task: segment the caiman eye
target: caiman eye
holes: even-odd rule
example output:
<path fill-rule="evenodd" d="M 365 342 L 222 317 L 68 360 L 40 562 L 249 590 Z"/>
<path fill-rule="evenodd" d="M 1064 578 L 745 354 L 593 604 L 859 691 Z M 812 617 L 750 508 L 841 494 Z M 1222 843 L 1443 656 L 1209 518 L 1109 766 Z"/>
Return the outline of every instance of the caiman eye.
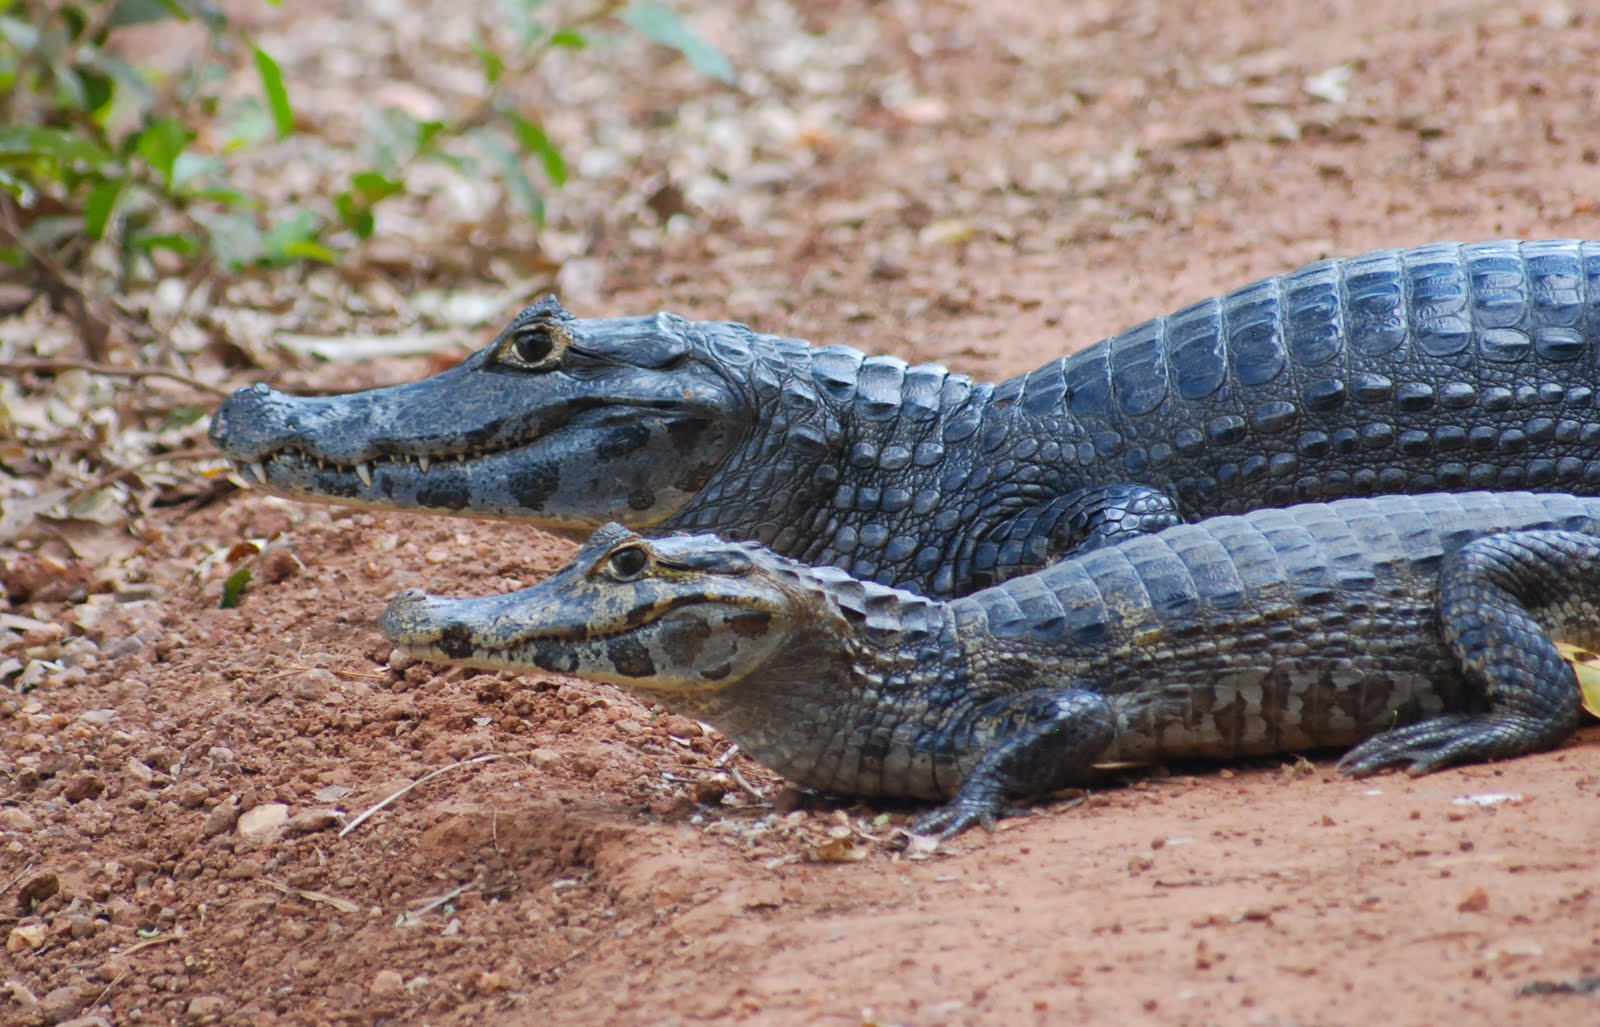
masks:
<path fill-rule="evenodd" d="M 636 579 L 643 574 L 649 563 L 649 556 L 641 546 L 630 546 L 614 551 L 606 563 L 611 576 L 618 580 L 629 581 Z"/>
<path fill-rule="evenodd" d="M 570 340 L 565 330 L 558 326 L 536 321 L 518 328 L 509 333 L 498 348 L 497 355 L 502 362 L 525 370 L 538 371 L 552 370 L 558 366 Z"/>

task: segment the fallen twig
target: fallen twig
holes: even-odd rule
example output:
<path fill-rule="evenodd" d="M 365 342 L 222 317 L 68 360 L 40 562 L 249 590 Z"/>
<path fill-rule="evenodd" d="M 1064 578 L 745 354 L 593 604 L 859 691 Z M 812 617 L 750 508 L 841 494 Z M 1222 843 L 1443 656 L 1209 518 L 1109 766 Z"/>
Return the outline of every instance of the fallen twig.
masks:
<path fill-rule="evenodd" d="M 397 917 L 394 926 L 399 927 L 408 927 L 433 910 L 452 901 L 470 889 L 471 884 L 461 886 L 447 893 L 429 901 L 415 909 L 404 912 Z"/>
<path fill-rule="evenodd" d="M 108 473 L 93 481 L 77 487 L 70 492 L 68 498 L 72 499 L 110 486 L 146 467 L 168 462 L 179 462 L 215 458 L 219 455 L 211 447 L 202 449 L 179 450 L 147 458 Z"/>
<path fill-rule="evenodd" d="M 132 379 L 155 378 L 166 378 L 218 397 L 223 397 L 229 394 L 227 390 L 180 372 L 162 368 L 139 368 L 70 359 L 52 359 L 48 360 L 17 360 L 0 362 L 0 370 L 12 373 L 31 371 L 41 372 L 71 370 L 82 370 L 96 374 L 125 377 Z"/>
<path fill-rule="evenodd" d="M 34 869 L 37 863 L 30 863 L 15 875 L 0 888 L 0 895 L 2 895 L 12 887 L 20 880 Z"/>
<path fill-rule="evenodd" d="M 511 754 L 485 754 L 444 766 L 431 772 L 399 789 L 353 819 L 340 831 L 338 837 L 342 838 L 349 834 L 368 819 L 391 803 L 423 784 L 442 774 L 459 767 L 507 758 Z"/>
<path fill-rule="evenodd" d="M 746 780 L 735 765 L 730 764 L 727 768 L 736 784 L 747 794 L 759 801 L 766 801 L 767 797 L 764 791 L 757 788 Z"/>
<path fill-rule="evenodd" d="M 343 913 L 357 913 L 361 911 L 361 906 L 348 900 L 316 891 L 294 888 L 272 879 L 263 877 L 262 882 L 288 896 L 299 898 L 312 902 L 326 904 Z"/>

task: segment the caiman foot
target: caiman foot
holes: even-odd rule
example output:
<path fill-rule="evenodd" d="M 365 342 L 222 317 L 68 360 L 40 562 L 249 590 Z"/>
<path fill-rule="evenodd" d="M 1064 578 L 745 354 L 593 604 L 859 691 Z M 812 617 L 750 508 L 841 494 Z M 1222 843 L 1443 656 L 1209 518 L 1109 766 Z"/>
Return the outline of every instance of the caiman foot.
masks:
<path fill-rule="evenodd" d="M 936 836 L 942 840 L 950 838 L 974 826 L 980 826 L 990 833 L 994 831 L 999 820 L 1033 815 L 1033 810 L 1014 805 L 999 794 L 987 799 L 969 796 L 963 794 L 942 806 L 916 817 L 907 828 L 912 834 Z"/>
<path fill-rule="evenodd" d="M 1458 660 L 1467 683 L 1480 690 L 1487 702 L 1487 712 L 1447 714 L 1391 730 L 1361 743 L 1344 756 L 1337 768 L 1349 777 L 1368 774 L 1402 764 L 1412 776 L 1451 765 L 1507 758 L 1553 748 L 1574 731 L 1581 715 L 1580 692 L 1575 674 L 1532 611 L 1567 612 L 1566 617 L 1581 623 L 1600 605 L 1600 540 L 1580 532 L 1532 530 L 1484 536 L 1447 556 L 1441 569 L 1439 618 L 1445 640 Z"/>
<path fill-rule="evenodd" d="M 1438 717 L 1389 731 L 1369 739 L 1347 752 L 1339 761 L 1336 768 L 1340 774 L 1350 777 L 1362 777 L 1393 767 L 1403 766 L 1409 775 L 1418 776 L 1453 765 L 1487 761 L 1532 751 L 1528 741 L 1542 736 L 1541 725 L 1526 718 L 1507 716 L 1457 714 Z"/>
<path fill-rule="evenodd" d="M 978 824 L 992 831 L 998 819 L 1030 813 L 1009 803 L 1007 796 L 1041 794 L 1078 782 L 1090 774 L 1093 763 L 1115 737 L 1115 717 L 1105 696 L 1084 690 L 1065 689 L 1028 692 L 993 700 L 973 711 L 963 729 L 969 733 L 969 744 L 982 752 L 972 770 L 965 776 L 951 801 L 914 819 L 910 832 L 948 839 Z"/>

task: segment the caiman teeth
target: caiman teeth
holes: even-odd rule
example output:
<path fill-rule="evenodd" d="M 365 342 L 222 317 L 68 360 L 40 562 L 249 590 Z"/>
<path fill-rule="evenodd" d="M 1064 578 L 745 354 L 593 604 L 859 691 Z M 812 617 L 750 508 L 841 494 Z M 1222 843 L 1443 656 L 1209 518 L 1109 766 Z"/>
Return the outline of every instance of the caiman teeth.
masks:
<path fill-rule="evenodd" d="M 422 473 L 427 473 L 430 465 L 430 460 L 428 456 L 424 455 L 417 455 L 417 461 L 419 468 Z"/>
<path fill-rule="evenodd" d="M 249 462 L 247 466 L 248 471 L 253 475 L 258 484 L 266 485 L 266 474 L 264 463 L 259 460 Z"/>
<path fill-rule="evenodd" d="M 367 461 L 356 462 L 356 473 L 366 487 L 371 488 L 373 484 L 372 470 L 370 465 Z"/>

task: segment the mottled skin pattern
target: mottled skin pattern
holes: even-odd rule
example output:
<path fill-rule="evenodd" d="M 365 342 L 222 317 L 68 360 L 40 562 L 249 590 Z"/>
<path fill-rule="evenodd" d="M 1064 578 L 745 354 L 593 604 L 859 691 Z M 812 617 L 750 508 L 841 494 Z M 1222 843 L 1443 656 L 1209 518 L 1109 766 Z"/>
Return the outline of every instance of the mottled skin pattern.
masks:
<path fill-rule="evenodd" d="M 957 596 L 1053 562 L 1067 552 L 1162 528 L 1182 519 L 1352 495 L 1493 489 L 1600 494 L 1600 242 L 1444 244 L 1321 262 L 1193 306 L 1001 384 L 978 383 L 943 368 L 757 334 L 737 324 L 689 322 L 669 315 L 605 320 L 575 319 L 551 299 L 525 310 L 494 343 L 457 368 L 414 384 L 329 398 L 297 398 L 259 386 L 236 393 L 218 410 L 211 436 L 248 478 L 284 495 L 523 520 L 581 536 L 610 519 L 651 534 L 693 531 L 758 542 L 782 554 L 928 595 Z"/>
<path fill-rule="evenodd" d="M 541 669 L 612 682 L 719 728 L 754 758 L 801 784 L 834 792 L 949 800 L 914 823 L 915 831 L 951 834 L 1009 811 L 1007 795 L 1041 792 L 1086 780 L 1095 761 L 1235 756 L 1353 745 L 1340 767 L 1356 775 L 1402 764 L 1416 774 L 1454 763 L 1501 758 L 1555 746 L 1573 731 L 1581 714 L 1578 682 L 1551 639 L 1593 649 L 1600 640 L 1600 501 L 1557 494 L 1472 493 L 1351 499 L 1216 518 L 1100 549 L 966 597 L 942 602 L 853 579 L 835 568 L 810 568 L 752 545 L 690 535 L 647 541 L 616 524 L 601 528 L 566 568 L 535 588 L 482 599 L 444 599 L 412 590 L 395 597 L 381 620 L 386 635 L 417 657 L 498 669 Z"/>

